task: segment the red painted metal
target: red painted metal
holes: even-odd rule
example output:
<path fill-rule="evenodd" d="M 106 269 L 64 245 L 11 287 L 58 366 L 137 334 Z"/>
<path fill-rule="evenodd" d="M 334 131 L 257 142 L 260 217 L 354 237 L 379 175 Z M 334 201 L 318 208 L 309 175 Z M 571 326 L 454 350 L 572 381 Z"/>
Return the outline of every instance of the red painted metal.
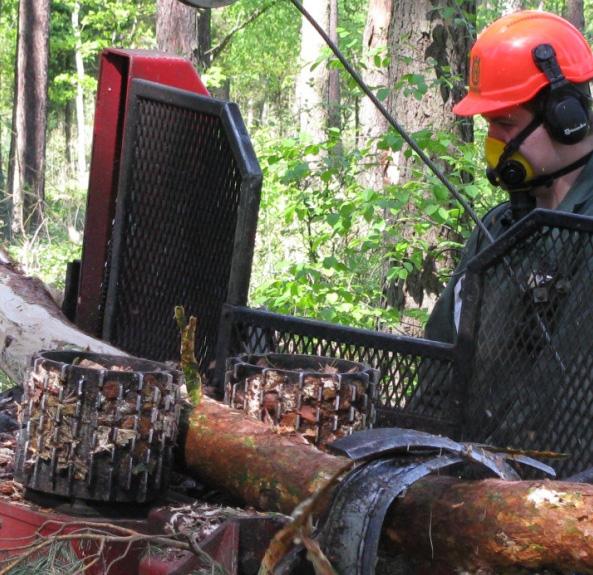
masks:
<path fill-rule="evenodd" d="M 23 546 L 31 544 L 41 536 L 49 536 L 53 534 L 71 534 L 76 530 L 81 528 L 81 524 L 108 522 L 114 525 L 134 529 L 143 533 L 150 533 L 149 522 L 129 519 L 121 520 L 74 517 L 39 508 L 27 503 L 16 503 L 0 500 L 0 555 L 2 559 L 23 554 Z M 105 545 L 99 561 L 85 569 L 85 575 L 101 575 L 107 573 L 106 567 L 111 565 L 107 575 L 129 575 L 137 573 L 144 547 L 140 545 L 132 546 L 128 552 L 124 543 L 110 543 Z M 98 550 L 98 543 L 84 544 L 73 542 L 72 547 L 79 559 L 94 556 Z"/>
<path fill-rule="evenodd" d="M 98 517 L 87 518 L 60 513 L 25 502 L 10 502 L 0 499 L 0 560 L 23 554 L 23 547 L 39 539 L 39 535 L 72 534 L 81 528 L 100 523 L 124 527 L 146 534 L 166 534 L 165 526 L 172 514 L 167 507 L 154 508 L 145 519 L 118 519 Z M 229 519 L 220 525 L 206 538 L 198 543 L 200 548 L 225 569 L 227 575 L 256 575 L 266 549 L 276 532 L 285 525 L 285 520 L 279 516 L 248 516 Z M 199 567 L 208 566 L 200 557 L 189 551 L 171 549 L 151 554 L 144 543 L 135 544 L 128 549 L 125 543 L 108 543 L 101 554 L 101 559 L 85 569 L 85 575 L 185 575 L 195 572 Z M 98 543 L 74 541 L 70 544 L 80 559 L 95 557 L 98 550 Z M 102 527 L 106 532 L 111 529 Z"/>
<path fill-rule="evenodd" d="M 93 141 L 82 260 L 76 309 L 75 323 L 81 329 L 97 337 L 101 337 L 101 320 L 99 307 L 101 302 L 101 288 L 115 208 L 121 149 L 124 136 L 123 129 L 128 89 L 133 78 L 141 78 L 208 96 L 208 91 L 191 63 L 186 59 L 157 52 L 137 50 L 105 49 L 101 56 L 94 125 Z"/>

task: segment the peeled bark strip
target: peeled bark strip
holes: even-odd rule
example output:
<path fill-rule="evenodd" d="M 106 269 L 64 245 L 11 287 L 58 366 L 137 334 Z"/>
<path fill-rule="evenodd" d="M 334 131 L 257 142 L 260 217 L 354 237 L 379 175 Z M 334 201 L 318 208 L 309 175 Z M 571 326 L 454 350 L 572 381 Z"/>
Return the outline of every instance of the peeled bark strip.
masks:
<path fill-rule="evenodd" d="M 593 486 L 549 481 L 525 481 L 507 482 L 496 480 L 470 481 L 433 477 L 421 481 L 409 489 L 404 497 L 397 500 L 386 520 L 384 530 L 387 551 L 425 560 L 433 558 L 428 573 L 503 573 L 505 568 L 517 565 L 534 569 L 559 568 L 566 572 L 593 574 Z M 296 434 L 279 434 L 264 424 L 205 396 L 200 405 L 192 411 L 185 447 L 186 463 L 196 475 L 211 485 L 263 510 L 290 513 L 298 503 L 314 492 L 336 473 L 350 464 L 346 459 L 321 452 Z M 81 332 L 67 322 L 41 283 L 24 275 L 0 252 L 0 367 L 18 382 L 30 363 L 31 356 L 39 350 L 69 347 L 85 348 L 93 352 L 118 353 L 122 352 Z"/>

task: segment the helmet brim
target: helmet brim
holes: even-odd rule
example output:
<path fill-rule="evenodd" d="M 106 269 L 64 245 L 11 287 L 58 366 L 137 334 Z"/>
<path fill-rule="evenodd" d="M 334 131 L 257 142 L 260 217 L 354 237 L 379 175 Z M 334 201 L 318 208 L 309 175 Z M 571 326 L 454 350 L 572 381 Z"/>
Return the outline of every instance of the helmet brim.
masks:
<path fill-rule="evenodd" d="M 514 102 L 507 100 L 491 99 L 485 98 L 475 93 L 470 92 L 459 102 L 452 109 L 453 113 L 459 116 L 472 116 L 490 113 L 509 108 L 524 102 L 521 101 Z"/>

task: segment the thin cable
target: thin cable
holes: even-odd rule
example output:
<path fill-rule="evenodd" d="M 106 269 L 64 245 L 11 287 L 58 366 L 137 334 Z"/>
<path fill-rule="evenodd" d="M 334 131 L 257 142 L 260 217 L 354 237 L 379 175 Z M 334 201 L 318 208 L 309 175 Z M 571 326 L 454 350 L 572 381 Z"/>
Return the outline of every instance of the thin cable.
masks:
<path fill-rule="evenodd" d="M 489 243 L 493 243 L 494 239 L 491 233 L 470 205 L 456 188 L 447 178 L 434 162 L 430 159 L 401 125 L 387 110 L 364 81 L 360 75 L 352 66 L 337 46 L 318 23 L 298 0 L 290 0 L 293 4 L 310 23 L 320 35 L 356 83 L 371 100 L 384 117 L 427 166 L 449 191 L 455 199 L 459 202 L 474 221 Z M 563 375 L 566 376 L 566 366 L 559 353 L 554 346 L 547 325 L 539 313 L 535 310 L 535 315 L 538 326 L 542 333 L 545 341 L 561 369 Z M 506 257 L 502 259 L 510 276 L 523 293 L 524 286 L 515 273 Z"/>
<path fill-rule="evenodd" d="M 459 202 L 474 221 L 489 242 L 493 243 L 494 239 L 490 232 L 467 201 L 457 189 L 447 178 L 434 162 L 428 157 L 415 141 L 399 123 L 387 110 L 364 81 L 360 75 L 352 66 L 337 46 L 318 23 L 298 0 L 290 0 L 293 4 L 318 32 L 340 62 L 357 84 L 371 100 L 383 116 L 449 191 L 455 199 Z"/>

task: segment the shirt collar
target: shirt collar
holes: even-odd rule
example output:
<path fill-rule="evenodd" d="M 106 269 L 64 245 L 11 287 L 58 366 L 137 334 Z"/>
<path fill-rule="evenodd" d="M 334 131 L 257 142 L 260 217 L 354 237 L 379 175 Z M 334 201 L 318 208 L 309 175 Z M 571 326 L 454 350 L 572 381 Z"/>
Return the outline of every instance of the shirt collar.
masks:
<path fill-rule="evenodd" d="M 584 167 L 577 179 L 564 198 L 557 207 L 556 209 L 567 212 L 579 213 L 582 207 L 586 202 L 591 200 L 593 196 L 593 158 L 591 158 Z"/>

